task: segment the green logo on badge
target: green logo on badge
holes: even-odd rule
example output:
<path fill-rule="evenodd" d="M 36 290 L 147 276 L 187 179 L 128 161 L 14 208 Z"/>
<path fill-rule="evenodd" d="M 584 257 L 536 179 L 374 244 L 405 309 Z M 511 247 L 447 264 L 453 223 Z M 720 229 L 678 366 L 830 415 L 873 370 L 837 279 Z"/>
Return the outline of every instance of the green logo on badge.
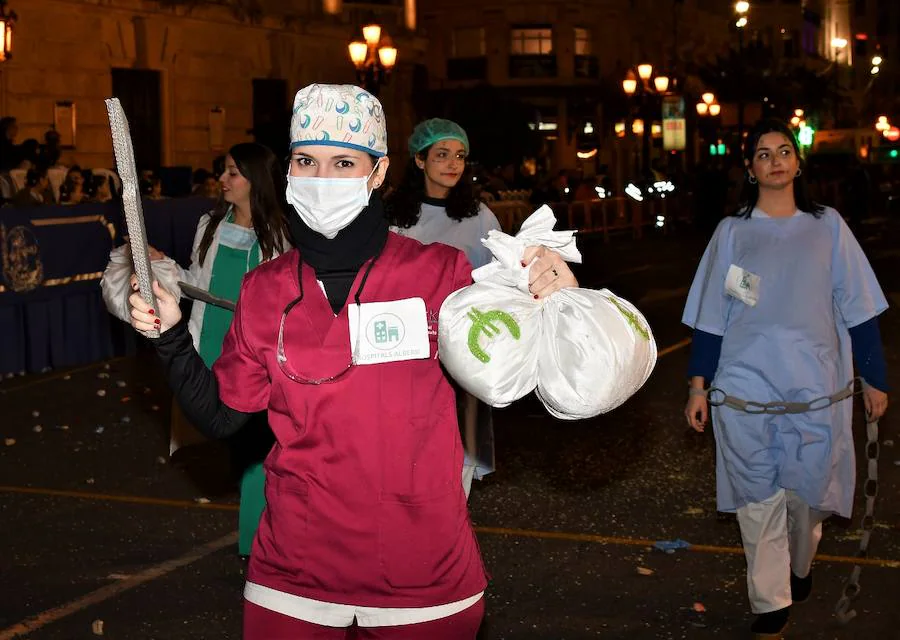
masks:
<path fill-rule="evenodd" d="M 626 319 L 635 331 L 646 340 L 650 338 L 648 330 L 640 322 L 635 314 L 625 308 L 614 298 L 610 297 L 608 299 Z"/>
<path fill-rule="evenodd" d="M 515 340 L 519 339 L 521 334 L 519 326 L 511 315 L 503 311 L 495 310 L 482 313 L 473 306 L 467 314 L 472 321 L 468 336 L 468 347 L 474 357 L 484 363 L 490 362 L 490 355 L 483 350 L 479 343 L 479 337 L 483 333 L 490 337 L 494 337 L 500 334 L 501 330 L 494 322 L 499 322 L 505 325 L 510 334 Z"/>
<path fill-rule="evenodd" d="M 365 334 L 368 341 L 372 346 L 382 351 L 390 350 L 397 347 L 405 338 L 405 327 L 401 318 L 391 313 L 381 313 L 370 320 L 366 328 Z"/>
<path fill-rule="evenodd" d="M 395 342 L 399 342 L 399 327 L 396 325 L 389 325 L 385 320 L 374 322 L 374 335 L 376 344 L 382 344 Z"/>

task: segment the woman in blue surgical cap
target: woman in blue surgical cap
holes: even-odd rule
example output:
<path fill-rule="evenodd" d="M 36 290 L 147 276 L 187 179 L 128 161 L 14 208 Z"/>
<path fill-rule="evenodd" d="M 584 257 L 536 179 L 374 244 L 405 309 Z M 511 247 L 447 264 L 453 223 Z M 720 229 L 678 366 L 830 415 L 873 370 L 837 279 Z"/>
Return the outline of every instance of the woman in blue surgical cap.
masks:
<path fill-rule="evenodd" d="M 696 430 L 702 432 L 709 417 L 707 389 L 710 385 L 730 396 L 757 402 L 804 403 L 842 391 L 853 379 L 853 360 L 865 382 L 864 401 L 869 420 L 877 420 L 887 408 L 886 370 L 877 319 L 888 305 L 861 247 L 837 211 L 812 202 L 806 191 L 797 142 L 784 123 L 763 120 L 749 134 L 744 151 L 745 171 L 743 203 L 738 213 L 721 221 L 698 267 L 682 321 L 694 329 L 686 420 Z M 756 638 L 778 638 L 788 621 L 791 605 L 808 599 L 812 585 L 811 565 L 822 534 L 822 521 L 830 515 L 851 516 L 855 482 L 855 466 L 851 399 L 798 414 L 776 415 L 743 412 L 729 406 L 718 406 L 711 416 L 716 443 L 717 509 L 737 513 L 747 564 L 747 580 L 751 610 L 757 616 L 750 629 Z"/>
<path fill-rule="evenodd" d="M 467 163 L 469 152 L 469 141 L 465 130 L 453 121 L 436 118 L 419 123 L 408 140 L 410 159 L 402 182 L 387 200 L 386 205 L 393 231 L 426 244 L 438 242 L 454 247 L 464 252 L 474 269 L 491 262 L 492 254 L 481 242 L 492 229 L 501 229 L 497 219 L 488 207 L 476 197 Z M 463 470 L 463 486 L 468 496 L 473 478 L 480 479 L 494 470 L 493 427 L 491 409 L 466 392 L 459 391 L 466 455 Z"/>
<path fill-rule="evenodd" d="M 159 330 L 155 344 L 176 396 L 193 423 L 214 438 L 234 433 L 256 411 L 267 410 L 276 443 L 265 462 L 266 505 L 253 546 L 245 586 L 244 640 L 287 638 L 419 640 L 474 640 L 484 611 L 485 574 L 460 481 L 464 456 L 457 423 L 455 396 L 437 357 L 437 322 L 442 302 L 453 292 L 471 283 L 471 267 L 463 252 L 441 244 L 427 245 L 390 232 L 379 192 L 388 168 L 386 120 L 376 97 L 351 85 L 311 85 L 299 91 L 294 100 L 287 194 L 295 249 L 255 269 L 244 279 L 231 327 L 212 371 L 198 358 L 173 297 L 156 285 L 159 316 L 136 294 L 131 296 L 133 324 L 138 330 Z M 578 282 L 559 255 L 540 246 L 526 249 L 532 293 L 539 299 Z"/>

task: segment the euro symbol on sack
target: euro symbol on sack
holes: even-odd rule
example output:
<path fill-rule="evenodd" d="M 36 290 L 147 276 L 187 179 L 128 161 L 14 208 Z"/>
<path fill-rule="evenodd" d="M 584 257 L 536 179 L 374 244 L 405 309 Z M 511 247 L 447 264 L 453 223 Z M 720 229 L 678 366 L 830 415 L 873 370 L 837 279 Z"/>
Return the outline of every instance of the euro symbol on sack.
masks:
<path fill-rule="evenodd" d="M 648 330 L 644 327 L 638 319 L 635 313 L 628 310 L 619 303 L 615 298 L 609 297 L 608 300 L 612 303 L 631 326 L 640 336 L 649 341 L 650 337 Z"/>
<path fill-rule="evenodd" d="M 468 336 L 468 346 L 470 351 L 475 358 L 484 363 L 488 363 L 491 359 L 490 355 L 483 350 L 479 343 L 480 334 L 484 333 L 489 337 L 495 337 L 500 334 L 501 328 L 494 323 L 499 322 L 505 325 L 510 334 L 515 340 L 519 339 L 521 334 L 519 326 L 511 315 L 501 310 L 494 310 L 482 313 L 477 309 L 472 307 L 467 315 L 472 321 Z"/>

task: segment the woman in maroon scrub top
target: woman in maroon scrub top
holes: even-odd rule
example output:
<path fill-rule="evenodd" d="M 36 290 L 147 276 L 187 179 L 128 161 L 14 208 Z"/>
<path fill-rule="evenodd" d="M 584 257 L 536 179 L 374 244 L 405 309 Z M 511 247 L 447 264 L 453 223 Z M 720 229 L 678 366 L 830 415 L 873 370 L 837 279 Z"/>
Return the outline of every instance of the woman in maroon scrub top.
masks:
<path fill-rule="evenodd" d="M 133 326 L 161 332 L 155 343 L 175 394 L 191 420 L 211 437 L 223 437 L 237 430 L 251 414 L 266 409 L 277 442 L 265 461 L 267 505 L 253 546 L 245 589 L 244 639 L 371 638 L 449 640 L 475 639 L 484 609 L 485 572 L 468 514 L 461 478 L 463 458 L 453 391 L 437 360 L 437 318 L 446 296 L 471 282 L 471 268 L 463 252 L 441 244 L 427 245 L 389 232 L 378 189 L 384 181 L 388 163 L 384 116 L 378 99 L 354 85 L 312 85 L 299 91 L 294 102 L 287 198 L 295 214 L 290 222 L 297 248 L 255 269 L 244 279 L 235 315 L 220 357 L 210 372 L 195 352 L 174 298 L 155 284 L 159 305 L 158 318 L 137 293 L 131 297 Z M 556 253 L 534 246 L 523 257 L 531 266 L 532 293 L 538 298 L 578 282 Z"/>

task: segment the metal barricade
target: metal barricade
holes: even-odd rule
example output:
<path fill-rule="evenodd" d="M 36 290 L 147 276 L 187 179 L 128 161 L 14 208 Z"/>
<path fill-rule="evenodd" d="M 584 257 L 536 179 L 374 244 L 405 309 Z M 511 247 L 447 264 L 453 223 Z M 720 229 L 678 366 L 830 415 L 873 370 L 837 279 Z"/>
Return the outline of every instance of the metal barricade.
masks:
<path fill-rule="evenodd" d="M 690 197 L 686 194 L 662 199 L 645 200 L 640 202 L 624 196 L 567 203 L 548 203 L 559 221 L 560 228 L 575 229 L 582 234 L 602 234 L 605 243 L 609 243 L 615 234 L 628 235 L 633 239 L 642 239 L 646 227 L 657 227 L 661 233 L 670 234 L 680 225 L 689 223 L 691 219 Z M 515 235 L 523 222 L 538 206 L 522 200 L 493 201 L 489 206 L 496 216 L 504 232 Z"/>

